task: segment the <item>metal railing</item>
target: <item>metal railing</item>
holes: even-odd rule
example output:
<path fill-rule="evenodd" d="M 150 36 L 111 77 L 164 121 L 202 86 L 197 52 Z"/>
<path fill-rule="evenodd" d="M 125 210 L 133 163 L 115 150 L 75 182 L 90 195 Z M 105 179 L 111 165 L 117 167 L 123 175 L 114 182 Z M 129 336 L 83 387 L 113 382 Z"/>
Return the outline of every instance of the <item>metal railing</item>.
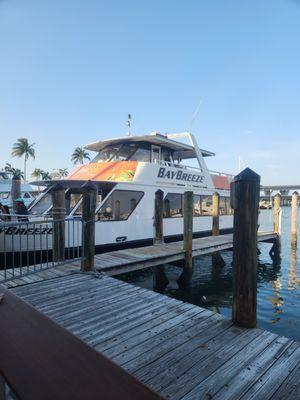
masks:
<path fill-rule="evenodd" d="M 82 218 L 73 217 L 60 220 L 47 218 L 23 221 L 11 221 L 0 224 L 0 283 L 13 279 L 18 278 L 65 263 L 71 262 L 82 257 L 83 229 L 83 223 Z M 64 230 L 64 254 L 58 260 L 53 251 L 54 242 L 53 238 L 55 225 L 61 223 Z"/>
<path fill-rule="evenodd" d="M 234 176 L 233 174 L 226 173 L 218 171 L 210 170 L 209 169 L 209 173 L 213 175 L 219 176 L 223 176 L 228 178 L 232 180 L 233 180 Z"/>

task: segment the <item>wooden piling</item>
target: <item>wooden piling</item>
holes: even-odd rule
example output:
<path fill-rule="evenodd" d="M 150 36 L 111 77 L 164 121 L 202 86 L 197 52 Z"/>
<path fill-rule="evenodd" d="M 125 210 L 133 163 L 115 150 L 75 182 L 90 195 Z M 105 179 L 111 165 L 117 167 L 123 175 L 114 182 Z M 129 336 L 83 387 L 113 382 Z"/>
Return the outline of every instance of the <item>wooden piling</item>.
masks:
<path fill-rule="evenodd" d="M 164 209 L 163 200 L 164 192 L 160 189 L 155 192 L 155 196 L 154 217 L 154 241 L 153 239 L 154 244 L 162 244 L 163 242 L 163 207 Z"/>
<path fill-rule="evenodd" d="M 292 246 L 296 247 L 297 245 L 297 241 L 298 221 L 298 192 L 296 191 L 292 194 L 291 211 L 291 242 Z"/>
<path fill-rule="evenodd" d="M 212 235 L 214 236 L 218 236 L 219 234 L 219 213 L 220 197 L 219 193 L 215 192 L 212 196 Z"/>
<path fill-rule="evenodd" d="M 17 198 L 21 197 L 21 181 L 19 177 L 14 176 L 12 179 L 11 192 L 11 197 L 13 204 L 13 210 L 15 214 L 16 214 L 18 210 L 17 210 L 16 206 L 15 201 Z"/>
<path fill-rule="evenodd" d="M 258 213 L 260 186 L 260 176 L 255 173 L 251 169 L 247 168 L 234 178 L 233 198 L 232 205 L 234 209 L 233 257 L 233 298 L 232 319 L 235 324 L 243 327 L 252 328 L 256 326 L 257 281 L 256 272 L 257 274 L 257 241 Z"/>
<path fill-rule="evenodd" d="M 52 245 L 53 251 L 53 261 L 56 262 L 63 261 L 65 258 L 65 218 L 66 214 L 65 195 L 65 190 L 60 184 L 56 184 L 51 190 L 52 201 L 53 233 Z"/>
<path fill-rule="evenodd" d="M 212 196 L 212 235 L 217 237 L 220 233 L 219 225 L 220 205 L 220 197 L 219 193 L 215 192 Z M 213 268 L 217 268 L 219 272 L 219 267 L 224 267 L 225 263 L 219 251 L 212 253 L 212 262 Z M 216 274 L 217 271 L 212 271 Z"/>
<path fill-rule="evenodd" d="M 185 191 L 184 194 L 184 230 L 183 234 L 184 238 L 185 262 L 185 268 L 191 270 L 193 265 L 192 254 L 193 227 L 193 191 Z"/>
<path fill-rule="evenodd" d="M 89 181 L 82 186 L 82 207 L 83 229 L 83 239 L 82 247 L 83 251 L 82 260 L 82 271 L 94 271 L 95 240 L 95 216 L 97 193 L 97 187 Z"/>
<path fill-rule="evenodd" d="M 281 200 L 281 196 L 279 193 L 274 196 L 274 232 L 278 234 L 280 234 L 280 218 Z"/>

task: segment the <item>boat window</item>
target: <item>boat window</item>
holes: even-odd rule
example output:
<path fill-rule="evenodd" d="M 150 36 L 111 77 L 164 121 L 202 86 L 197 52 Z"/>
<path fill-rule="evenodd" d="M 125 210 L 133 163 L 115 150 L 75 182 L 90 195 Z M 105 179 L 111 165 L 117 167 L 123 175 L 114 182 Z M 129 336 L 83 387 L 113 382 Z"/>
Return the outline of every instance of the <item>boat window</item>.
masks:
<path fill-rule="evenodd" d="M 111 161 L 124 161 L 128 160 L 135 151 L 137 148 L 137 144 L 135 143 L 124 143 L 119 150 L 111 159 Z"/>
<path fill-rule="evenodd" d="M 8 199 L 10 195 L 10 192 L 1 192 L 0 195 L 1 199 Z"/>
<path fill-rule="evenodd" d="M 197 217 L 202 215 L 201 200 L 201 196 L 197 195 L 194 195 L 193 198 L 193 216 Z"/>
<path fill-rule="evenodd" d="M 94 162 L 100 162 L 111 161 L 111 160 L 116 154 L 120 148 L 121 146 L 121 144 L 117 145 L 113 145 L 107 146 L 97 154 L 97 155 L 93 161 Z"/>
<path fill-rule="evenodd" d="M 226 197 L 226 214 L 229 215 L 233 215 L 234 212 L 232 208 L 231 209 L 231 204 L 230 197 Z"/>
<path fill-rule="evenodd" d="M 130 158 L 131 161 L 137 161 L 146 162 L 150 162 L 150 149 L 143 146 L 139 146 L 132 156 Z"/>
<path fill-rule="evenodd" d="M 162 161 L 171 162 L 172 162 L 172 154 L 170 150 L 165 148 L 163 148 L 162 151 Z"/>
<path fill-rule="evenodd" d="M 144 192 L 140 191 L 118 190 L 114 190 L 111 194 L 107 199 L 99 210 L 97 214 L 98 220 L 105 221 L 114 221 L 127 220 L 130 215 L 134 210 L 140 201 L 144 194 Z"/>
<path fill-rule="evenodd" d="M 201 205 L 202 215 L 206 215 L 208 216 L 212 215 L 212 196 L 201 196 Z"/>
<path fill-rule="evenodd" d="M 21 196 L 26 199 L 31 198 L 30 194 L 27 192 L 26 192 Z"/>
<path fill-rule="evenodd" d="M 164 218 L 177 217 L 181 217 L 183 216 L 182 209 L 182 194 L 174 193 L 168 193 L 164 200 Z"/>
<path fill-rule="evenodd" d="M 227 213 L 226 198 L 221 196 L 220 198 L 219 205 L 219 215 L 226 215 Z"/>
<path fill-rule="evenodd" d="M 81 193 L 68 191 L 66 194 L 66 215 L 68 215 L 70 214 L 81 199 L 82 195 L 80 194 Z M 78 210 L 77 208 L 75 215 L 81 214 L 81 210 Z"/>
<path fill-rule="evenodd" d="M 161 159 L 161 150 L 160 146 L 152 145 L 151 148 L 151 162 L 160 161 Z"/>
<path fill-rule="evenodd" d="M 29 214 L 34 215 L 41 215 L 51 207 L 52 203 L 51 193 L 49 192 L 42 197 L 40 199 L 37 203 L 33 205 L 31 209 L 29 210 Z"/>

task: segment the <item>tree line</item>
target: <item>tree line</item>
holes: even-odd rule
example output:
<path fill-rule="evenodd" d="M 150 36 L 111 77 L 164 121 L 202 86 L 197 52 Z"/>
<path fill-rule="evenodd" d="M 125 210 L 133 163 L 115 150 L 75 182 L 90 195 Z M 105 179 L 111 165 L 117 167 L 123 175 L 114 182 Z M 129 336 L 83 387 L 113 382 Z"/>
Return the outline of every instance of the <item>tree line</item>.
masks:
<path fill-rule="evenodd" d="M 20 158 L 24 157 L 24 167 L 23 171 L 17 168 L 14 168 L 11 164 L 7 163 L 4 168 L 5 172 L 16 178 L 27 180 L 27 163 L 30 158 L 35 159 L 35 143 L 30 144 L 27 138 L 20 138 L 13 144 L 11 156 L 15 157 Z M 85 160 L 90 160 L 89 154 L 81 147 L 76 147 L 71 156 L 71 161 L 75 164 L 83 164 Z M 48 172 L 38 168 L 35 168 L 31 175 L 33 177 L 38 179 L 47 180 L 51 180 L 51 174 Z M 58 169 L 58 174 L 62 179 L 68 175 L 68 171 L 66 168 Z"/>

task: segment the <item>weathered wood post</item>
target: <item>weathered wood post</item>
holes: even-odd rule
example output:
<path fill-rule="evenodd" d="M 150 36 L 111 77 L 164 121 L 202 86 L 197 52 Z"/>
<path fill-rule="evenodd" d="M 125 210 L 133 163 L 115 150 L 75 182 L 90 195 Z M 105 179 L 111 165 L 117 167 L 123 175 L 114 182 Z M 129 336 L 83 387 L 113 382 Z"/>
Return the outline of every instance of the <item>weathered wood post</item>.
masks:
<path fill-rule="evenodd" d="M 281 200 L 281 196 L 279 193 L 274 196 L 274 233 L 280 234 L 280 218 Z"/>
<path fill-rule="evenodd" d="M 220 233 L 219 225 L 220 205 L 220 197 L 219 193 L 215 192 L 212 196 L 212 235 L 217 237 Z M 222 267 L 226 264 L 225 263 L 219 251 L 217 251 L 212 253 L 212 264 L 214 268 Z M 217 272 L 216 270 L 212 272 Z"/>
<path fill-rule="evenodd" d="M 220 197 L 219 193 L 215 192 L 212 196 L 212 235 L 214 236 L 218 236 L 219 234 L 219 215 L 220 201 Z"/>
<path fill-rule="evenodd" d="M 292 194 L 291 211 L 291 242 L 292 246 L 296 247 L 297 245 L 297 241 L 298 221 L 298 192 L 296 191 Z"/>
<path fill-rule="evenodd" d="M 164 192 L 160 189 L 155 192 L 155 196 L 154 217 L 154 244 L 162 244 L 163 242 L 163 207 L 164 209 L 163 200 Z"/>
<path fill-rule="evenodd" d="M 193 229 L 193 191 L 185 191 L 184 194 L 184 230 L 183 234 L 184 238 L 185 262 L 185 269 L 192 270 L 193 262 L 192 251 Z"/>
<path fill-rule="evenodd" d="M 13 204 L 13 210 L 16 215 L 17 212 L 15 200 L 20 197 L 21 197 L 21 182 L 20 177 L 16 176 L 13 176 L 12 180 L 11 191 L 11 196 Z"/>
<path fill-rule="evenodd" d="M 274 211 L 273 209 L 274 215 L 274 231 L 277 235 L 277 237 L 274 241 L 273 245 L 269 253 L 272 259 L 276 262 L 280 260 L 281 246 L 280 234 L 281 226 L 280 216 L 281 214 L 281 196 L 279 193 L 274 196 Z"/>
<path fill-rule="evenodd" d="M 82 203 L 83 233 L 82 237 L 83 239 L 82 248 L 82 271 L 94 271 L 95 240 L 95 216 L 97 193 L 97 188 L 92 182 L 88 181 L 87 183 L 82 186 Z"/>
<path fill-rule="evenodd" d="M 65 219 L 66 213 L 65 190 L 61 184 L 57 183 L 51 190 L 52 202 L 53 232 L 52 239 L 53 257 L 53 261 L 56 262 L 63 261 L 65 258 Z"/>
<path fill-rule="evenodd" d="M 235 324 L 244 327 L 251 328 L 256 326 L 257 283 L 257 240 L 258 214 L 260 187 L 260 176 L 250 169 L 247 168 L 235 177 L 232 186 L 232 207 L 234 211 L 233 255 L 233 298 L 232 319 Z"/>
<path fill-rule="evenodd" d="M 164 243 L 163 236 L 163 224 L 164 202 L 163 200 L 164 192 L 160 189 L 155 192 L 154 213 L 154 236 L 153 241 L 154 245 L 160 245 Z M 163 291 L 166 287 L 168 285 L 169 281 L 165 272 L 164 264 L 160 266 L 154 267 L 152 268 L 153 272 L 154 280 L 154 289 L 159 291 Z"/>

